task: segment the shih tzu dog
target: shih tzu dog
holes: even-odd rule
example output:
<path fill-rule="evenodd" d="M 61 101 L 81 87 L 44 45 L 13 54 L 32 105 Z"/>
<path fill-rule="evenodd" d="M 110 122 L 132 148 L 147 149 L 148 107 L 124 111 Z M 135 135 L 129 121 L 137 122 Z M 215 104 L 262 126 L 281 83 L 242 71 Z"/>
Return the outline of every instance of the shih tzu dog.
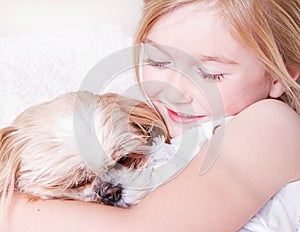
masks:
<path fill-rule="evenodd" d="M 143 184 L 147 185 L 147 178 L 141 170 L 151 167 L 151 159 L 155 161 L 155 157 L 151 157 L 151 151 L 155 142 L 158 137 L 164 142 L 169 142 L 168 130 L 158 113 L 151 107 L 142 101 L 130 99 L 116 94 L 111 93 L 96 95 L 86 91 L 79 91 L 62 95 L 51 101 L 29 108 L 22 113 L 7 127 L 0 131 L 0 193 L 1 215 L 6 211 L 14 191 L 19 191 L 28 194 L 29 198 L 36 198 L 47 199 L 51 198 L 81 200 L 79 201 L 96 202 L 126 208 L 138 203 L 151 189 L 143 189 Z M 93 139 L 101 146 L 100 150 L 94 149 L 92 142 Z M 89 160 L 88 155 L 93 155 L 99 164 L 93 164 L 93 159 Z M 92 153 L 87 155 L 83 154 L 85 152 Z"/>

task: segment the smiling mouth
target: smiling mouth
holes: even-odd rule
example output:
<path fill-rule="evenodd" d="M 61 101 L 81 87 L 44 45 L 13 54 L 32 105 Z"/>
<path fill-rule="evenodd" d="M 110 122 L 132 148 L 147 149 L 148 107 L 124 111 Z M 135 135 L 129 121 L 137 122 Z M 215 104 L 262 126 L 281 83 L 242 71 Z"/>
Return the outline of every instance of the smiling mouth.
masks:
<path fill-rule="evenodd" d="M 167 111 L 170 119 L 174 122 L 178 124 L 187 124 L 198 121 L 200 119 L 202 119 L 206 116 L 199 116 L 189 115 L 181 113 L 178 113 L 174 111 L 167 108 Z"/>

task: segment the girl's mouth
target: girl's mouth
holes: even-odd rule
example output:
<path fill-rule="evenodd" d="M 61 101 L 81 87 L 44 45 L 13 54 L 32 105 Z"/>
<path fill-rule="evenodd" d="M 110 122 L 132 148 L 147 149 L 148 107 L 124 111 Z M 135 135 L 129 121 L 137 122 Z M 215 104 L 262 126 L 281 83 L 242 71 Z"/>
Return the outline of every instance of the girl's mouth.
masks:
<path fill-rule="evenodd" d="M 178 113 L 174 111 L 167 108 L 167 111 L 170 119 L 174 122 L 178 124 L 187 124 L 198 121 L 200 119 L 202 119 L 206 116 L 197 116 L 189 115 L 181 113 Z"/>

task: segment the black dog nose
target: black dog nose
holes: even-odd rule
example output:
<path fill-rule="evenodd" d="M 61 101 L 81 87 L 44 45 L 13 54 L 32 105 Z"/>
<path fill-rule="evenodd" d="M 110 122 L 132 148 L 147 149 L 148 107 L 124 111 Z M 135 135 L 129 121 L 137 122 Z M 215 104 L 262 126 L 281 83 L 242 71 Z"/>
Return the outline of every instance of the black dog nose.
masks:
<path fill-rule="evenodd" d="M 104 203 L 110 205 L 116 205 L 117 202 L 121 199 L 122 195 L 122 187 L 119 185 L 114 186 L 110 183 L 109 183 L 105 182 L 107 183 L 103 183 L 100 190 L 98 192 L 99 197 L 100 197 L 103 202 Z"/>

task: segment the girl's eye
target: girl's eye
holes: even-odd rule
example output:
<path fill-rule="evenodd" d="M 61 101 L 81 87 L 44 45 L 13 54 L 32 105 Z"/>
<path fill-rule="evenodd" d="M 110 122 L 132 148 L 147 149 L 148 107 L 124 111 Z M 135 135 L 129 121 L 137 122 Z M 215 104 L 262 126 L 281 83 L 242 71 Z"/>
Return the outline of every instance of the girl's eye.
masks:
<path fill-rule="evenodd" d="M 156 61 L 150 58 L 149 57 L 146 61 L 146 64 L 159 69 L 166 69 L 170 67 L 168 66 L 172 63 L 168 61 Z"/>
<path fill-rule="evenodd" d="M 212 74 L 204 72 L 203 70 L 199 68 L 198 71 L 199 69 L 199 74 L 203 79 L 211 81 L 222 81 L 224 78 L 224 74 Z"/>

